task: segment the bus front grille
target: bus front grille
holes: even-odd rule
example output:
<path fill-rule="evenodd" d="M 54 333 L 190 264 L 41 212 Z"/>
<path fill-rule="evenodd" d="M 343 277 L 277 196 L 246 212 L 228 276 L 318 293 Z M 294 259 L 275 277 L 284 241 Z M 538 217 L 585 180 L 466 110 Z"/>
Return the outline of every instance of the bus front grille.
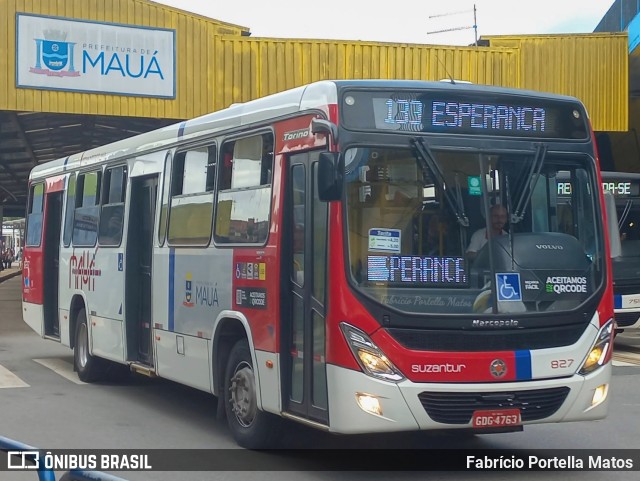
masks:
<path fill-rule="evenodd" d="M 619 280 L 621 279 L 614 280 L 613 287 L 614 285 L 614 295 L 632 295 L 640 293 L 640 285 L 636 278 L 629 280 Z"/>
<path fill-rule="evenodd" d="M 614 316 L 616 322 L 619 327 L 625 327 L 630 326 L 636 323 L 640 317 L 640 312 L 617 313 L 617 311 Z"/>
<path fill-rule="evenodd" d="M 456 352 L 467 351 L 475 352 L 488 351 L 531 350 L 565 346 L 574 344 L 585 331 L 585 324 L 576 324 L 572 325 L 533 329 L 493 330 L 482 331 L 448 330 L 430 330 L 395 328 L 388 328 L 387 332 L 397 341 L 407 349 L 427 351 L 452 351 Z"/>
<path fill-rule="evenodd" d="M 420 402 L 430 418 L 437 422 L 447 424 L 469 424 L 475 410 L 483 410 L 520 409 L 522 422 L 531 421 L 542 419 L 553 415 L 560 407 L 566 398 L 570 390 L 567 386 L 555 388 L 517 391 L 501 392 L 479 392 L 475 393 L 453 392 L 423 392 L 418 395 Z"/>

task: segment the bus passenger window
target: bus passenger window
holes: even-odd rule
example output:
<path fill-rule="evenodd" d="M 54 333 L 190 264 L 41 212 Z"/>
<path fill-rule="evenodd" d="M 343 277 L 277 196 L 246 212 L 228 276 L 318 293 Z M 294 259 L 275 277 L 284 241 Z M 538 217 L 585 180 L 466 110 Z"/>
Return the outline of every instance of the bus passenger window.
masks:
<path fill-rule="evenodd" d="M 256 136 L 236 141 L 233 152 L 233 157 L 231 181 L 231 188 L 235 189 L 239 188 L 257 186 L 261 184 L 262 170 L 262 136 Z"/>
<path fill-rule="evenodd" d="M 94 246 L 97 240 L 100 210 L 100 193 L 102 172 L 97 171 L 79 175 L 77 183 L 75 202 L 76 206 L 74 214 L 73 239 L 73 246 Z"/>
<path fill-rule="evenodd" d="M 124 219 L 124 207 L 126 188 L 127 170 L 126 166 L 121 166 L 110 169 L 107 169 L 104 177 L 103 196 L 100 220 L 98 242 L 103 246 L 119 246 L 122 238 Z"/>
<path fill-rule="evenodd" d="M 41 242 L 42 230 L 43 214 L 44 184 L 40 183 L 31 187 L 30 194 L 29 215 L 28 213 L 26 236 L 26 244 L 29 246 L 39 246 Z"/>
<path fill-rule="evenodd" d="M 172 183 L 170 198 L 168 240 L 171 245 L 207 245 L 210 239 L 212 226 L 216 153 L 216 146 L 207 146 L 176 153 L 173 164 Z"/>
<path fill-rule="evenodd" d="M 263 185 L 272 184 L 273 157 L 273 144 L 270 137 L 267 137 L 263 143 L 263 147 L 261 167 L 261 175 L 260 184 Z"/>
<path fill-rule="evenodd" d="M 223 162 L 220 171 L 220 184 L 219 186 L 220 190 L 227 190 L 231 188 L 231 178 L 233 159 L 233 143 L 227 143 L 223 152 Z"/>
<path fill-rule="evenodd" d="M 124 213 L 124 204 L 120 204 L 118 205 L 107 205 L 103 206 L 100 219 L 99 240 L 100 245 L 105 246 L 119 246 L 122 238 Z"/>
<path fill-rule="evenodd" d="M 73 223 L 75 207 L 76 179 L 75 173 L 71 173 L 68 179 L 67 188 L 64 227 L 63 242 L 65 247 L 67 247 L 71 244 L 73 228 Z"/>
<path fill-rule="evenodd" d="M 222 149 L 224 162 L 220 170 L 220 189 L 218 195 L 214 233 L 216 242 L 221 243 L 260 244 L 266 241 L 269 231 L 269 215 L 271 203 L 271 181 L 273 161 L 273 136 L 269 134 L 262 134 L 227 142 Z"/>
<path fill-rule="evenodd" d="M 169 209 L 169 204 L 171 189 L 171 177 L 172 157 L 171 153 L 167 153 L 165 157 L 163 174 L 162 177 L 162 195 L 159 219 L 158 232 L 158 243 L 160 246 L 164 245 L 165 239 L 167 232 L 167 224 Z"/>

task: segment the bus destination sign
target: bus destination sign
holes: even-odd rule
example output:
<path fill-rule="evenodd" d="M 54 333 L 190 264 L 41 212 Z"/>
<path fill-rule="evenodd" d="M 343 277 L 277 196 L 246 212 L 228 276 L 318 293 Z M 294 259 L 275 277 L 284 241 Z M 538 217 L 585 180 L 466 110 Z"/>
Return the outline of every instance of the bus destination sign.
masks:
<path fill-rule="evenodd" d="M 617 197 L 625 197 L 630 196 L 637 197 L 640 192 L 640 186 L 637 182 L 625 181 L 607 181 L 603 180 L 602 185 L 604 190 L 610 192 Z"/>
<path fill-rule="evenodd" d="M 616 197 L 638 197 L 640 194 L 640 184 L 638 181 L 624 180 L 614 180 L 606 179 L 608 180 L 603 180 L 602 185 L 604 191 L 612 194 Z M 572 192 L 572 186 L 570 182 L 558 182 L 558 196 L 569 196 Z"/>
<path fill-rule="evenodd" d="M 523 96 L 517 97 L 510 96 L 455 94 L 448 92 L 386 92 L 350 92 L 345 95 L 343 114 L 345 127 L 354 129 L 463 134 L 470 135 L 493 135 L 519 137 L 588 139 L 586 120 L 578 104 L 562 100 L 552 101 Z"/>
<path fill-rule="evenodd" d="M 464 258 L 460 257 L 382 255 L 369 255 L 368 260 L 368 268 L 367 281 L 374 282 L 396 283 L 400 284 L 415 283 L 445 286 L 466 286 L 468 278 Z"/>

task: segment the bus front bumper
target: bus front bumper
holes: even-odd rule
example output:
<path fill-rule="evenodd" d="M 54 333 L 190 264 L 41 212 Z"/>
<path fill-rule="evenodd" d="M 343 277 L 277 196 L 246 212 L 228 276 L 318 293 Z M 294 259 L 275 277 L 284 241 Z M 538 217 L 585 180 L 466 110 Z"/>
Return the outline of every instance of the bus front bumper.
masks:
<path fill-rule="evenodd" d="M 444 400 L 442 411 L 449 411 L 446 393 L 462 395 L 468 399 L 475 397 L 463 395 L 476 393 L 479 398 L 488 393 L 505 393 L 505 401 L 501 409 L 510 409 L 508 398 L 515 392 L 551 389 L 562 391 L 565 387 L 569 389 L 563 402 L 547 416 L 533 421 L 523 421 L 521 425 L 603 419 L 607 413 L 610 396 L 608 394 L 598 405 L 591 405 L 597 388 L 605 384 L 607 394 L 613 365 L 609 363 L 587 376 L 574 375 L 569 377 L 521 382 L 463 384 L 453 383 L 416 383 L 406 380 L 397 384 L 378 380 L 359 372 L 327 364 L 329 402 L 330 432 L 348 434 L 445 429 L 468 429 L 473 427 L 471 419 L 462 423 L 437 422 L 429 414 L 418 396 L 422 393 L 434 393 Z M 380 410 L 371 409 L 371 400 Z M 479 403 L 477 409 L 487 409 Z"/>

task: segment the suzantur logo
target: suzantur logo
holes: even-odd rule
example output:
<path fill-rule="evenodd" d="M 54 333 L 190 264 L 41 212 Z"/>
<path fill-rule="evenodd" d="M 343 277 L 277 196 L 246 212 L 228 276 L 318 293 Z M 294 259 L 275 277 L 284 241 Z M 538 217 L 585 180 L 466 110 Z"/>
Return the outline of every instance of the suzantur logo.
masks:
<path fill-rule="evenodd" d="M 466 364 L 454 364 L 446 363 L 444 364 L 413 364 L 411 367 L 411 371 L 414 373 L 459 373 L 466 369 Z"/>

